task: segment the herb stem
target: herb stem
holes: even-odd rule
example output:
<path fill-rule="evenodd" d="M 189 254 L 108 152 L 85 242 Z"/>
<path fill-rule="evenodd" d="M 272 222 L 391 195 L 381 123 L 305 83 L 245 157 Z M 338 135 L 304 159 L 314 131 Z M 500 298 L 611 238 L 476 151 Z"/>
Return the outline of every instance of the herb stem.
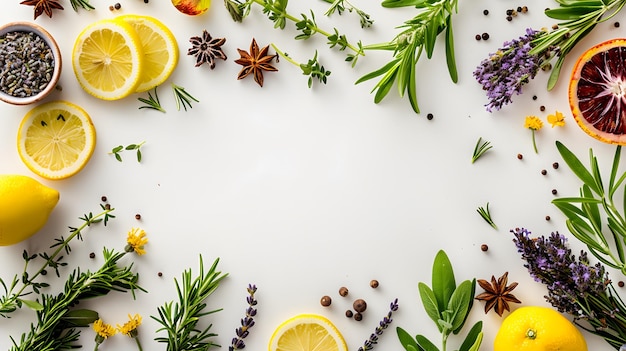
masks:
<path fill-rule="evenodd" d="M 286 60 L 292 64 L 299 67 L 300 65 L 299 63 L 279 49 L 274 43 L 269 44 L 272 46 L 272 47 L 280 57 Z"/>

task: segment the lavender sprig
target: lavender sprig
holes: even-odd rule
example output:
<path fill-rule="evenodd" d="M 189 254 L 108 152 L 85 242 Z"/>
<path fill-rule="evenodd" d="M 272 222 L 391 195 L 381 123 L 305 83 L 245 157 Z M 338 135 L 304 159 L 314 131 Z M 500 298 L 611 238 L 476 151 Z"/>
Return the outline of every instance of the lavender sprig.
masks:
<path fill-rule="evenodd" d="M 604 267 L 600 262 L 592 266 L 586 252 L 581 250 L 580 256 L 576 257 L 567 245 L 567 238 L 558 233 L 553 233 L 548 237 L 530 238 L 530 232 L 525 229 L 517 229 L 510 231 L 516 236 L 513 240 L 526 263 L 524 265 L 535 280 L 547 286 L 548 293 L 545 297 L 547 301 L 561 312 L 568 313 L 574 317 L 574 322 L 582 328 L 605 339 L 610 345 L 617 349 L 626 343 L 626 307 L 613 286 Z"/>
<path fill-rule="evenodd" d="M 249 334 L 249 329 L 253 327 L 255 323 L 253 318 L 257 313 L 257 309 L 253 306 L 257 306 L 257 301 L 254 296 L 257 289 L 256 285 L 249 284 L 247 289 L 249 296 L 247 296 L 246 300 L 249 306 L 246 310 L 245 317 L 241 321 L 241 326 L 235 330 L 236 336 L 232 340 L 231 344 L 229 347 L 229 351 L 239 350 L 245 348 L 244 340 Z"/>
<path fill-rule="evenodd" d="M 393 312 L 397 311 L 398 307 L 398 300 L 397 298 L 392 302 L 390 304 L 390 309 L 386 316 L 380 321 L 378 326 L 376 327 L 374 332 L 370 336 L 364 343 L 362 347 L 359 347 L 358 351 L 365 351 L 372 350 L 375 344 L 377 344 L 379 336 L 381 336 L 386 328 L 392 323 L 392 316 Z"/>

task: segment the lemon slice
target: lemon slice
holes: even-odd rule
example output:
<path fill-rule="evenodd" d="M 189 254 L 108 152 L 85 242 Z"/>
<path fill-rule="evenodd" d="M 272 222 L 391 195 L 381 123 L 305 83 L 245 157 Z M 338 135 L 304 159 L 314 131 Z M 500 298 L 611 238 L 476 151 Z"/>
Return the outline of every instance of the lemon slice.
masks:
<path fill-rule="evenodd" d="M 161 22 L 155 18 L 149 16 L 131 15 L 123 15 L 115 18 L 126 22 L 131 25 L 139 36 L 143 52 L 143 69 L 138 87 L 135 92 L 143 92 L 161 84 L 168 79 L 178 63 L 179 55 L 179 49 L 175 38 L 171 31 Z"/>
<path fill-rule="evenodd" d="M 326 318 L 322 316 L 313 314 L 301 314 L 287 320 L 277 327 L 270 339 L 269 344 L 269 351 L 347 351 L 347 346 L 344 339 L 336 327 Z"/>
<path fill-rule="evenodd" d="M 80 84 L 85 91 L 98 98 L 106 100 L 117 100 L 134 93 L 141 81 L 143 61 L 143 55 L 142 46 L 139 38 L 132 26 L 123 21 L 105 19 L 90 24 L 80 33 L 74 45 L 72 56 L 72 63 L 75 74 Z"/>
<path fill-rule="evenodd" d="M 17 139 L 17 147 L 19 155 L 27 167 L 35 173 L 42 177 L 53 180 L 67 178 L 77 173 L 84 168 L 94 151 L 96 139 L 95 129 L 89 116 L 81 107 L 66 101 L 51 101 L 37 106 L 28 112 L 23 119 L 19 127 Z"/>

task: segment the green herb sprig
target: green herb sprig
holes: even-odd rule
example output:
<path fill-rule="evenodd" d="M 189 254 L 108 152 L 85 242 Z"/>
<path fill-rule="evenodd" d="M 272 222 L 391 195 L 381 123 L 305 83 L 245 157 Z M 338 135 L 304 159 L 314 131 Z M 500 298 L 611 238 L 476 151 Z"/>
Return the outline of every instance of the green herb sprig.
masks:
<path fill-rule="evenodd" d="M 79 7 L 84 9 L 87 10 L 94 10 L 95 8 L 89 2 L 89 0 L 70 0 L 71 5 L 74 11 L 78 11 L 78 9 Z"/>
<path fill-rule="evenodd" d="M 330 75 L 331 71 L 325 69 L 323 65 L 320 64 L 317 58 L 318 54 L 316 50 L 313 58 L 308 60 L 306 64 L 297 62 L 286 53 L 282 52 L 276 45 L 272 43 L 271 46 L 274 48 L 278 55 L 294 65 L 298 66 L 302 71 L 304 76 L 308 76 L 308 87 L 311 88 L 313 83 L 314 79 L 317 79 L 320 83 L 327 84 L 327 79 Z"/>
<path fill-rule="evenodd" d="M 35 310 L 42 310 L 43 306 L 34 300 L 24 298 L 32 293 L 39 294 L 41 288 L 49 287 L 49 284 L 38 280 L 48 269 L 54 270 L 57 276 L 60 277 L 59 268 L 68 265 L 62 260 L 66 257 L 62 254 L 69 255 L 71 251 L 70 242 L 75 239 L 83 241 L 82 233 L 86 228 L 101 222 L 105 227 L 109 220 L 116 217 L 111 213 L 115 210 L 108 206 L 101 205 L 102 211 L 94 216 L 92 212 L 88 213 L 79 218 L 83 223 L 77 227 L 69 227 L 70 234 L 66 239 L 62 236 L 56 239 L 54 244 L 49 247 L 54 250 L 50 253 L 45 252 L 32 254 L 24 250 L 23 254 L 24 266 L 22 273 L 15 276 L 9 284 L 0 278 L 0 284 L 4 290 L 3 296 L 0 296 L 0 316 L 8 318 L 10 314 L 25 305 Z M 40 268 L 29 274 L 30 265 L 34 262 L 43 259 L 44 261 Z"/>
<path fill-rule="evenodd" d="M 619 270 L 626 276 L 626 216 L 624 212 L 626 204 L 626 192 L 623 196 L 621 202 L 616 202 L 615 197 L 619 190 L 624 191 L 624 182 L 626 178 L 626 172 L 619 173 L 619 167 L 621 155 L 621 146 L 616 147 L 608 184 L 605 185 L 599 169 L 598 161 L 591 148 L 589 152 L 590 165 L 588 169 L 570 149 L 557 140 L 556 145 L 562 157 L 571 170 L 583 183 L 579 191 L 579 196 L 558 198 L 551 201 L 566 217 L 566 225 L 572 235 L 586 245 L 590 252 L 603 263 L 611 267 Z"/>
<path fill-rule="evenodd" d="M 436 41 L 439 34 L 444 33 L 445 40 L 446 62 L 451 80 L 456 83 L 458 79 L 454 49 L 452 15 L 457 12 L 457 0 L 383 0 L 382 5 L 387 8 L 414 7 L 421 9 L 419 13 L 399 27 L 405 29 L 392 40 L 388 42 L 363 46 L 362 50 L 385 50 L 393 52 L 393 59 L 381 68 L 363 76 L 356 81 L 357 84 L 379 77 L 381 78 L 371 91 L 375 93 L 374 102 L 379 103 L 385 98 L 395 83 L 401 97 L 407 94 L 412 108 L 416 113 L 420 112 L 417 100 L 416 85 L 416 65 L 424 50 L 428 59 L 432 57 Z"/>
<path fill-rule="evenodd" d="M 121 162 L 123 161 L 121 156 L 121 152 L 126 151 L 124 150 L 129 151 L 136 150 L 136 152 L 137 162 L 141 162 L 142 158 L 141 147 L 145 144 L 145 140 L 140 143 L 136 144 L 130 144 L 124 147 L 123 145 L 119 145 L 115 147 L 111 150 L 110 154 L 113 154 L 118 161 Z"/>
<path fill-rule="evenodd" d="M 148 99 L 140 97 L 137 99 L 141 102 L 145 104 L 141 106 L 137 109 L 151 109 L 166 113 L 166 110 L 161 106 L 159 98 L 157 92 L 157 88 L 159 87 L 154 87 L 154 94 L 153 96 L 151 92 L 148 92 Z"/>
<path fill-rule="evenodd" d="M 446 351 L 448 337 L 452 334 L 458 334 L 463 327 L 466 321 L 473 304 L 476 283 L 476 279 L 463 281 L 457 287 L 451 262 L 444 251 L 440 250 L 435 257 L 432 269 L 432 288 L 422 282 L 417 285 L 423 306 L 429 317 L 433 320 L 441 334 L 441 349 L 424 336 L 420 334 L 413 337 L 406 331 L 400 327 L 396 328 L 398 337 L 403 347 L 408 351 Z M 480 347 L 483 338 L 482 327 L 482 322 L 478 321 L 471 328 L 458 350 L 463 351 L 477 351 Z"/>
<path fill-rule="evenodd" d="M 347 0 L 322 0 L 324 1 L 331 4 L 331 5 L 324 15 L 330 16 L 336 12 L 340 15 L 347 10 L 349 12 L 356 12 L 357 15 L 359 15 L 361 28 L 368 28 L 372 26 L 374 22 L 371 18 L 371 16 L 362 10 L 356 7 Z"/>
<path fill-rule="evenodd" d="M 493 228 L 497 230 L 497 226 L 493 220 L 491 216 L 491 215 L 489 207 L 489 202 L 487 202 L 485 207 L 478 207 L 477 211 L 486 222 Z"/>
<path fill-rule="evenodd" d="M 310 16 L 303 14 L 298 18 L 288 13 L 287 8 L 288 0 L 247 0 L 243 1 L 237 0 L 225 0 L 225 5 L 234 21 L 241 22 L 249 15 L 253 4 L 257 4 L 263 8 L 263 12 L 274 24 L 274 28 L 281 29 L 285 29 L 287 21 L 293 22 L 299 34 L 295 36 L 295 40 L 306 40 L 316 34 L 324 35 L 328 39 L 327 43 L 331 49 L 336 47 L 343 51 L 347 49 L 353 51 L 345 57 L 347 62 L 351 62 L 353 67 L 355 66 L 359 56 L 364 56 L 363 47 L 360 41 L 356 44 L 350 43 L 345 35 L 341 34 L 335 27 L 332 32 L 324 30 L 317 25 L 313 11 L 310 12 Z"/>
<path fill-rule="evenodd" d="M 489 150 L 493 147 L 489 141 L 481 139 L 483 137 L 479 137 L 474 149 L 471 162 L 473 163 L 477 160 Z"/>
<path fill-rule="evenodd" d="M 118 267 L 118 261 L 127 253 L 104 249 L 104 263 L 101 268 L 94 272 L 87 271 L 82 273 L 78 267 L 70 274 L 65 284 L 63 292 L 55 296 L 45 294 L 41 294 L 40 308 L 37 312 L 37 325 L 31 325 L 30 332 L 22 334 L 19 342 L 12 338 L 13 346 L 10 351 L 54 350 L 73 349 L 81 346 L 74 343 L 79 340 L 80 332 L 76 327 L 84 327 L 96 320 L 98 316 L 95 311 L 83 310 L 72 310 L 72 307 L 84 300 L 106 295 L 113 291 L 134 293 L 135 290 L 146 291 L 137 284 L 138 274 L 132 272 L 132 263 L 123 267 Z"/>
<path fill-rule="evenodd" d="M 205 300 L 218 288 L 219 284 L 228 274 L 223 274 L 216 270 L 219 258 L 215 260 L 213 264 L 205 274 L 203 261 L 200 255 L 200 265 L 198 277 L 193 278 L 191 269 L 183 271 L 181 283 L 175 280 L 178 302 L 168 302 L 158 308 L 158 316 L 150 316 L 162 326 L 157 332 L 166 332 L 168 336 L 155 338 L 156 341 L 167 344 L 167 351 L 181 351 L 206 350 L 215 345 L 211 339 L 218 335 L 210 331 L 211 325 L 201 330 L 198 325 L 204 317 L 222 310 L 205 311 L 206 305 Z"/>
<path fill-rule="evenodd" d="M 574 47 L 588 34 L 592 31 L 597 24 L 607 21 L 620 12 L 626 3 L 626 0 L 591 0 L 585 1 L 557 0 L 559 7 L 546 9 L 545 13 L 548 17 L 563 21 L 558 24 L 558 28 L 534 40 L 529 54 L 534 55 L 548 57 L 547 61 L 556 60 L 547 83 L 547 89 L 552 90 L 557 83 L 565 58 Z"/>
<path fill-rule="evenodd" d="M 181 105 L 187 112 L 187 107 L 192 108 L 192 101 L 199 102 L 196 98 L 186 91 L 184 87 L 172 83 L 172 88 L 174 95 L 176 103 L 176 107 L 179 112 Z"/>

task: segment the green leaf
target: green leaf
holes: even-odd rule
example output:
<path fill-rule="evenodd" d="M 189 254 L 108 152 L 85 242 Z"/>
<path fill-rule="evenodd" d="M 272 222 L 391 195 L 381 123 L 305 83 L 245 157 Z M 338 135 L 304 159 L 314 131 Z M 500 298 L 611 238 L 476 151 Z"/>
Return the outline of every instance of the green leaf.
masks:
<path fill-rule="evenodd" d="M 473 345 L 472 345 L 468 351 L 478 351 L 480 348 L 483 338 L 483 332 L 480 332 L 477 337 Z"/>
<path fill-rule="evenodd" d="M 600 195 L 602 192 L 598 187 L 595 180 L 593 176 L 582 163 L 565 145 L 558 141 L 556 141 L 556 145 L 559 152 L 566 163 L 575 175 L 595 192 Z"/>
<path fill-rule="evenodd" d="M 469 311 L 469 307 L 470 303 L 473 298 L 472 289 L 472 282 L 468 280 L 465 280 L 455 289 L 448 303 L 447 310 L 451 311 L 449 322 L 452 324 L 452 330 L 456 330 L 461 327 Z"/>
<path fill-rule="evenodd" d="M 470 296 L 469 303 L 467 309 L 467 311 L 465 317 L 462 322 L 457 328 L 453 329 L 453 334 L 456 334 L 455 335 L 459 333 L 463 327 L 469 316 L 469 312 L 471 311 L 474 301 L 473 295 L 474 297 L 475 295 L 476 283 L 476 279 L 472 279 L 471 283 Z"/>
<path fill-rule="evenodd" d="M 63 321 L 71 326 L 76 327 L 86 327 L 90 324 L 96 321 L 99 317 L 98 312 L 92 310 L 84 309 L 79 309 L 75 310 L 72 310 L 66 313 L 63 317 Z"/>
<path fill-rule="evenodd" d="M 399 340 L 402 345 L 407 351 L 411 351 L 411 347 L 414 350 L 423 350 L 423 349 L 419 347 L 417 343 L 413 337 L 403 329 L 397 326 L 396 330 Z"/>
<path fill-rule="evenodd" d="M 448 15 L 446 18 L 445 48 L 446 56 L 446 61 L 448 69 L 451 79 L 454 83 L 458 83 L 458 75 L 456 65 L 455 55 L 454 48 L 453 29 L 452 24 L 452 16 Z"/>
<path fill-rule="evenodd" d="M 137 161 L 140 162 L 141 162 L 142 158 L 142 154 L 140 150 L 141 149 L 137 149 Z"/>
<path fill-rule="evenodd" d="M 621 185 L 626 178 L 626 171 L 621 175 L 619 179 L 616 180 L 617 174 L 619 167 L 621 152 L 621 145 L 616 147 L 615 155 L 614 156 L 610 179 L 609 186 L 609 199 L 612 199 L 616 190 L 618 190 Z"/>
<path fill-rule="evenodd" d="M 596 11 L 602 11 L 603 4 L 599 6 L 582 6 L 548 9 L 545 12 L 546 16 L 554 19 L 563 20 L 576 20 L 585 15 L 590 14 Z"/>
<path fill-rule="evenodd" d="M 113 153 L 117 153 L 123 150 L 124 147 L 121 145 L 118 146 L 113 148 L 111 152 Z"/>
<path fill-rule="evenodd" d="M 418 342 L 419 347 L 426 351 L 439 351 L 439 349 L 429 340 L 424 336 L 422 335 L 417 335 L 416 338 L 417 344 Z"/>
<path fill-rule="evenodd" d="M 382 7 L 389 8 L 405 7 L 412 6 L 419 6 L 427 1 L 425 0 L 385 0 L 381 2 Z"/>
<path fill-rule="evenodd" d="M 438 32 L 438 24 L 433 21 L 428 22 L 424 36 L 424 45 L 426 50 L 427 58 L 431 59 L 433 54 L 437 36 Z"/>
<path fill-rule="evenodd" d="M 409 77 L 408 88 L 408 93 L 409 101 L 415 113 L 420 113 L 420 110 L 418 104 L 416 90 L 416 65 L 412 65 Z M 421 47 L 418 52 L 416 60 L 418 60 L 421 53 Z"/>
<path fill-rule="evenodd" d="M 377 70 L 376 70 L 365 75 L 358 79 L 355 83 L 355 85 L 360 83 L 374 78 L 384 74 L 389 71 L 397 69 L 394 66 L 401 64 L 399 59 L 395 59 Z"/>
<path fill-rule="evenodd" d="M 438 309 L 439 312 L 443 311 L 448 305 L 451 297 L 456 288 L 456 284 L 452 267 L 448 257 L 444 251 L 440 250 L 436 255 L 432 269 L 432 289 L 436 298 Z"/>
<path fill-rule="evenodd" d="M 116 159 L 120 162 L 122 162 L 122 159 L 120 154 L 116 153 L 114 154 Z"/>
<path fill-rule="evenodd" d="M 475 342 L 480 338 L 482 341 L 482 321 L 477 321 L 473 326 L 468 333 L 465 338 L 458 351 L 470 351 L 475 344 Z"/>
<path fill-rule="evenodd" d="M 20 301 L 29 308 L 35 311 L 42 311 L 44 307 L 39 302 L 31 300 L 19 299 L 19 301 Z"/>
<path fill-rule="evenodd" d="M 387 74 L 377 85 L 378 88 L 375 95 L 374 102 L 377 103 L 381 102 L 388 93 L 392 87 L 396 77 L 397 71 L 389 72 Z"/>
<path fill-rule="evenodd" d="M 418 289 L 421 300 L 424 308 L 427 314 L 435 323 L 438 327 L 441 333 L 441 327 L 438 322 L 441 317 L 441 311 L 438 306 L 435 294 L 432 289 L 425 284 L 421 282 L 418 285 Z"/>

